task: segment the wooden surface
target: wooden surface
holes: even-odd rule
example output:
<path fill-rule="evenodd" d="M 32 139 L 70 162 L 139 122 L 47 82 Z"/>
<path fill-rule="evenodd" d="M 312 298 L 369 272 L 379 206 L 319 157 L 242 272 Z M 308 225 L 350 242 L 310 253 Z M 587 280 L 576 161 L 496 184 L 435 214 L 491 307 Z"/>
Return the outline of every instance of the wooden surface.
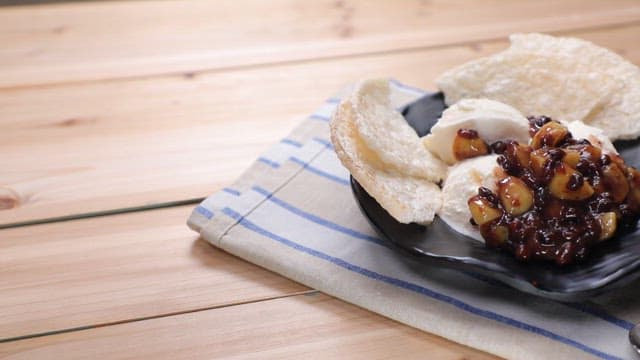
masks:
<path fill-rule="evenodd" d="M 287 64 L 205 73 L 193 76 L 159 76 L 151 78 L 82 83 L 0 90 L 0 139 L 0 169 L 8 169 L 0 173 L 0 207 L 11 208 L 0 212 L 0 225 L 113 209 L 203 197 L 231 182 L 266 148 L 286 135 L 297 122 L 310 113 L 329 96 L 346 84 L 360 78 L 392 76 L 409 84 L 434 90 L 434 78 L 450 66 L 500 50 L 507 45 L 505 39 L 462 45 Z M 640 49 L 635 45 L 640 34 L 640 15 L 638 25 L 617 25 L 603 29 L 581 30 L 568 33 L 608 46 L 640 64 Z M 308 75 L 314 74 L 312 87 Z"/>
<path fill-rule="evenodd" d="M 5 258 L 0 269 L 0 277 L 3 281 L 0 299 L 0 339 L 51 332 L 86 326 L 90 326 L 205 308 L 219 307 L 277 297 L 309 290 L 305 287 L 255 266 L 247 264 L 207 244 L 183 224 L 193 207 L 184 206 L 158 210 L 4 230 L 0 247 L 0 253 Z"/>
<path fill-rule="evenodd" d="M 478 0 L 470 7 L 468 2 L 443 0 L 427 1 L 415 0 L 403 1 L 402 6 L 383 0 L 322 0 L 309 3 L 292 0 L 244 0 L 240 4 L 235 0 L 177 0 L 173 1 L 147 1 L 79 3 L 8 8 L 0 14 L 0 43 L 15 45 L 0 49 L 4 67 L 0 80 L 0 88 L 128 77 L 143 77 L 161 74 L 232 69 L 249 65 L 258 65 L 350 56 L 471 42 L 502 37 L 517 31 L 553 31 L 606 26 L 637 21 L 640 17 L 640 11 L 635 0 L 620 0 L 595 2 L 542 0 L 525 3 Z"/>
<path fill-rule="evenodd" d="M 582 37 L 608 47 L 640 65 L 640 4 L 636 1 L 473 1 L 356 1 L 181 1 L 149 0 L 82 2 L 0 7 L 0 288 L 0 358 L 8 358 L 236 358 L 297 358 L 323 352 L 326 356 L 356 358 L 488 359 L 494 356 L 410 328 L 322 294 L 214 249 L 184 226 L 192 205 L 170 206 L 194 202 L 228 184 L 269 145 L 285 136 L 293 126 L 342 86 L 364 77 L 391 77 L 424 89 L 434 89 L 433 78 L 449 67 L 505 48 L 507 34 L 520 31 L 538 31 Z M 103 215 L 128 208 L 147 209 L 118 215 Z M 63 222 L 60 217 L 83 217 L 100 216 Z"/>
<path fill-rule="evenodd" d="M 129 358 L 155 359 L 196 358 L 278 358 L 301 358 L 311 357 L 334 358 L 365 359 L 379 358 L 418 359 L 495 359 L 490 356 L 392 321 L 319 293 L 308 294 L 171 316 L 19 341 L 5 346 L 0 343 L 0 357 L 8 359 L 56 358 L 75 359 L 85 359 L 89 353 L 94 358 L 120 359 Z"/>

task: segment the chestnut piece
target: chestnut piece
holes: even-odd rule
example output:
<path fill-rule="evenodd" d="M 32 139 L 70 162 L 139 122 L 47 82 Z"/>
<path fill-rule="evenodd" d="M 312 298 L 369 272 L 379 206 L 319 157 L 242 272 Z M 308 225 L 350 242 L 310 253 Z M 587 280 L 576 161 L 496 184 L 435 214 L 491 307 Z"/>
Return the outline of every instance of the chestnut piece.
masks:
<path fill-rule="evenodd" d="M 462 160 L 482 155 L 489 154 L 489 148 L 479 136 L 477 131 L 469 129 L 459 129 L 453 141 L 453 151 L 454 157 L 458 160 Z"/>

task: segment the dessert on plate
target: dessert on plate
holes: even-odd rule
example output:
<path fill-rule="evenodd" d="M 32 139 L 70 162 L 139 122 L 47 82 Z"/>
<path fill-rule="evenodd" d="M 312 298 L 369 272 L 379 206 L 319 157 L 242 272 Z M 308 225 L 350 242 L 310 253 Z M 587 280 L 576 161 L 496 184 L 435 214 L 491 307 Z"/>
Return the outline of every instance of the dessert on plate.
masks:
<path fill-rule="evenodd" d="M 593 246 L 613 238 L 622 231 L 634 228 L 640 214 L 640 172 L 624 163 L 611 141 L 619 139 L 634 139 L 640 135 L 640 70 L 614 53 L 582 40 L 537 34 L 512 35 L 510 48 L 500 53 L 459 66 L 444 73 L 437 81 L 448 107 L 427 135 L 421 139 L 389 101 L 390 86 L 386 80 L 368 80 L 360 83 L 353 93 L 340 103 L 331 121 L 331 137 L 339 158 L 362 187 L 398 222 L 428 225 L 437 215 L 457 232 L 512 254 L 521 261 L 538 260 L 564 265 L 583 261 Z"/>

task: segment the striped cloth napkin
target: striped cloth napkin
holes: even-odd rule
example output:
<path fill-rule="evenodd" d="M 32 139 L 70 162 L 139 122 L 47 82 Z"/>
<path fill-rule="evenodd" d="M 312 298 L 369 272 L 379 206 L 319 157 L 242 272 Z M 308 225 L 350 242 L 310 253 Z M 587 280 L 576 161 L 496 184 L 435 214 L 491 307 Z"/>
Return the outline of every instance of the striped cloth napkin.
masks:
<path fill-rule="evenodd" d="M 469 346 L 511 359 L 636 359 L 627 339 L 628 330 L 640 320 L 640 289 L 637 282 L 613 294 L 607 294 L 584 303 L 561 303 L 529 295 L 469 274 L 435 267 L 395 251 L 377 236 L 360 212 L 351 192 L 348 173 L 339 162 L 329 140 L 328 121 L 338 102 L 351 89 L 346 89 L 333 98 L 329 99 L 290 134 L 268 150 L 231 186 L 210 196 L 196 207 L 188 221 L 189 226 L 216 247 L 313 288 L 401 322 Z M 426 93 L 392 80 L 392 98 L 394 105 L 401 107 Z"/>

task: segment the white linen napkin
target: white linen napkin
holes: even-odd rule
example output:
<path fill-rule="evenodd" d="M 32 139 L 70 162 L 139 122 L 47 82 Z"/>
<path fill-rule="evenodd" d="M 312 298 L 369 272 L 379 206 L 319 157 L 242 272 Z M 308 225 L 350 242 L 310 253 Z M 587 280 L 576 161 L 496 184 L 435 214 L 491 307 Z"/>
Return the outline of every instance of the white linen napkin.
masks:
<path fill-rule="evenodd" d="M 327 101 L 306 119 L 287 137 L 269 149 L 231 186 L 210 196 L 196 207 L 188 221 L 188 225 L 213 245 L 244 259 L 323 292 L 409 325 L 509 359 L 635 359 L 627 338 L 628 331 L 640 318 L 640 283 L 636 282 L 618 291 L 581 303 L 565 304 L 533 296 L 462 272 L 438 268 L 393 250 L 377 236 L 358 209 L 349 185 L 349 175 L 337 159 L 329 139 L 328 121 L 340 98 L 350 90 L 346 89 Z M 399 108 L 426 93 L 392 80 L 392 101 Z"/>

